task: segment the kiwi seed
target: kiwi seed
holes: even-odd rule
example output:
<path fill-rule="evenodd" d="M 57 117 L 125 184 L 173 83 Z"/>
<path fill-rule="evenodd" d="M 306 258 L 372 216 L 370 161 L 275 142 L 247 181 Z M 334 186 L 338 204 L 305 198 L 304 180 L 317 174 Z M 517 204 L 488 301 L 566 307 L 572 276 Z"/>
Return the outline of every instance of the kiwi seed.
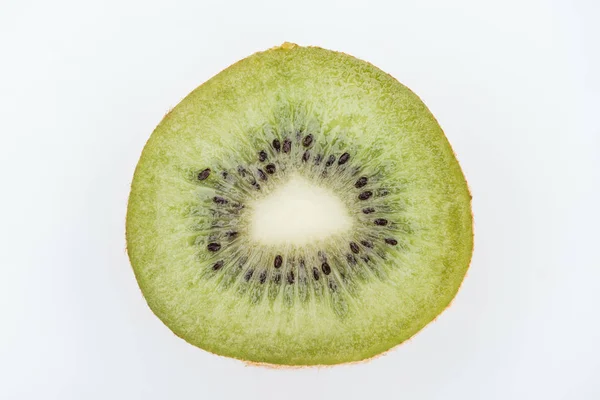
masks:
<path fill-rule="evenodd" d="M 373 193 L 372 191 L 364 191 L 359 194 L 358 197 L 361 200 L 367 200 L 372 197 Z"/>
<path fill-rule="evenodd" d="M 368 178 L 363 176 L 364 177 L 360 177 L 356 182 L 354 186 L 357 188 L 361 188 L 365 186 L 367 184 L 368 180 Z"/>
<path fill-rule="evenodd" d="M 264 150 L 260 150 L 259 153 L 259 160 L 260 162 L 264 162 L 268 158 L 267 154 Z"/>
<path fill-rule="evenodd" d="M 210 174 L 211 171 L 210 168 L 206 168 L 198 174 L 198 180 L 202 181 L 208 178 Z"/>
<path fill-rule="evenodd" d="M 274 174 L 276 170 L 276 168 L 274 164 L 268 164 L 265 168 L 266 172 L 269 174 Z"/>

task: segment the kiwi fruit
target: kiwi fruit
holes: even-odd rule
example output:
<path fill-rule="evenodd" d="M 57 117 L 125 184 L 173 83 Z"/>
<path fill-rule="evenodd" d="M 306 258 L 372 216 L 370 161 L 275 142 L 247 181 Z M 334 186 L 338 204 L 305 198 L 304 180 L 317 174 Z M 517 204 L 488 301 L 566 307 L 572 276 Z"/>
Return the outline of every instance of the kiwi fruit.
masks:
<path fill-rule="evenodd" d="M 338 52 L 286 43 L 237 62 L 194 90 L 163 118 L 145 146 L 134 174 L 128 206 L 126 232 L 128 254 L 139 286 L 150 308 L 174 333 L 191 344 L 214 353 L 251 362 L 284 365 L 328 365 L 369 359 L 407 340 L 442 312 L 454 297 L 469 266 L 473 245 L 471 196 L 459 164 L 441 128 L 422 101 L 406 87 L 371 64 Z"/>

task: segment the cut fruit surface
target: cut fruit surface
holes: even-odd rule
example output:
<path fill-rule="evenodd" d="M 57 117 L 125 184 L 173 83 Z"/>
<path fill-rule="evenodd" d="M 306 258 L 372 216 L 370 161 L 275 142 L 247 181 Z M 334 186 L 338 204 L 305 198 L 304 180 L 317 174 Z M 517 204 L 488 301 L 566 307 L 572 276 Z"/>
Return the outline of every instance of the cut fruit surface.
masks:
<path fill-rule="evenodd" d="M 287 44 L 249 57 L 224 70 L 191 93 L 162 120 L 145 147 L 134 175 L 127 213 L 127 247 L 133 270 L 150 308 L 176 334 L 196 346 L 218 354 L 256 362 L 291 365 L 335 364 L 369 358 L 403 342 L 433 320 L 453 299 L 469 266 L 473 245 L 470 195 L 462 171 L 438 123 L 417 96 L 390 76 L 367 63 L 341 53 Z"/>

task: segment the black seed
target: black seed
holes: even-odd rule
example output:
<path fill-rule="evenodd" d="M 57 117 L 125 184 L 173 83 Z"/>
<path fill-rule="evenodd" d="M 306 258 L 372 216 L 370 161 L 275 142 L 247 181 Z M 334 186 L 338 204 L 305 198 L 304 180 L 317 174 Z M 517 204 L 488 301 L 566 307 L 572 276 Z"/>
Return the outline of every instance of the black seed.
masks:
<path fill-rule="evenodd" d="M 328 285 L 331 291 L 334 292 L 337 290 L 337 285 L 333 280 L 329 280 L 329 281 Z"/>
<path fill-rule="evenodd" d="M 277 269 L 281 267 L 282 265 L 282 257 L 281 255 L 277 255 L 274 260 L 274 267 Z"/>
<path fill-rule="evenodd" d="M 376 196 L 384 197 L 382 196 L 387 196 L 389 193 L 390 192 L 386 189 L 378 189 L 376 193 L 378 195 Z"/>
<path fill-rule="evenodd" d="M 382 226 L 386 226 L 388 223 L 389 222 L 385 219 L 381 218 L 374 220 L 375 225 Z"/>
<path fill-rule="evenodd" d="M 326 162 L 326 167 L 332 166 L 335 161 L 336 157 L 334 155 L 330 155 Z"/>
<path fill-rule="evenodd" d="M 252 184 L 253 187 L 257 190 L 261 190 L 261 188 L 260 184 L 258 184 L 255 180 Z"/>
<path fill-rule="evenodd" d="M 361 258 L 365 263 L 369 263 L 371 260 L 371 258 L 367 255 L 362 256 Z"/>
<path fill-rule="evenodd" d="M 303 153 L 302 160 L 303 162 L 307 162 L 309 160 L 310 156 L 310 152 L 307 150 Z"/>
<path fill-rule="evenodd" d="M 223 178 L 226 179 L 227 179 L 228 175 L 228 172 L 226 171 L 222 171 L 222 173 L 221 173 Z"/>
<path fill-rule="evenodd" d="M 242 204 L 240 203 L 236 203 L 232 205 L 234 206 L 233 207 L 238 210 L 240 210 L 246 207 Z"/>
<path fill-rule="evenodd" d="M 329 275 L 331 273 L 331 269 L 328 263 L 327 262 L 323 262 L 321 266 L 322 270 L 325 275 Z"/>
<path fill-rule="evenodd" d="M 361 200 L 365 200 L 369 199 L 372 195 L 373 193 L 370 191 L 366 191 L 361 193 L 360 193 L 358 197 Z"/>
<path fill-rule="evenodd" d="M 207 245 L 207 249 L 212 252 L 216 252 L 216 251 L 220 250 L 221 246 L 219 243 L 212 242 L 214 243 L 210 243 Z"/>
<path fill-rule="evenodd" d="M 273 279 L 276 284 L 279 284 L 281 281 L 281 275 L 282 274 L 278 273 L 274 276 L 274 279 Z"/>
<path fill-rule="evenodd" d="M 368 180 L 368 178 L 363 176 L 364 177 L 361 177 L 356 181 L 354 186 L 357 188 L 361 188 L 365 186 L 367 184 Z"/>
<path fill-rule="evenodd" d="M 214 198 L 213 196 L 213 201 L 217 204 L 221 204 L 221 205 L 229 203 L 227 202 L 229 201 L 224 198 L 219 196 L 215 196 Z"/>
<path fill-rule="evenodd" d="M 346 258 L 349 264 L 354 265 L 358 262 L 357 261 L 354 255 L 349 253 L 347 255 L 346 253 Z"/>
<path fill-rule="evenodd" d="M 364 246 L 368 248 L 373 248 L 373 243 L 371 241 L 363 240 L 362 239 L 361 244 Z"/>
<path fill-rule="evenodd" d="M 340 157 L 338 161 L 338 165 L 342 165 L 344 164 L 348 161 L 350 157 L 349 153 L 345 152 Z"/>
<path fill-rule="evenodd" d="M 240 176 L 245 177 L 247 172 L 245 168 L 242 166 L 238 166 L 238 169 L 237 170 L 240 175 Z"/>
<path fill-rule="evenodd" d="M 288 284 L 293 284 L 295 280 L 295 276 L 293 271 L 289 271 L 287 276 L 287 280 Z"/>
<path fill-rule="evenodd" d="M 314 164 L 316 165 L 320 165 L 320 164 L 322 160 L 322 155 L 320 154 L 318 154 L 315 158 Z"/>
<path fill-rule="evenodd" d="M 384 239 L 387 244 L 392 245 L 394 246 L 398 244 L 397 240 L 393 238 L 386 238 Z"/>
<path fill-rule="evenodd" d="M 314 279 L 318 281 L 320 277 L 320 273 L 318 269 L 315 267 L 313 267 L 313 275 Z"/>
<path fill-rule="evenodd" d="M 254 272 L 254 271 L 255 270 L 251 269 L 249 270 L 245 273 L 244 278 L 247 281 L 249 281 L 251 278 Z"/>
<path fill-rule="evenodd" d="M 198 174 L 198 180 L 202 181 L 208 178 L 211 172 L 211 170 L 210 168 L 206 168 Z"/>
<path fill-rule="evenodd" d="M 264 162 L 267 158 L 268 157 L 266 151 L 262 150 L 258 153 L 259 157 L 259 161 L 262 162 Z"/>
<path fill-rule="evenodd" d="M 283 147 L 282 148 L 283 152 L 287 154 L 288 153 L 291 151 L 291 145 L 292 145 L 291 141 L 287 138 L 286 138 L 283 143 Z"/>
<path fill-rule="evenodd" d="M 274 164 L 270 164 L 266 165 L 265 169 L 268 174 L 274 174 L 276 170 L 276 168 Z"/>
<path fill-rule="evenodd" d="M 266 280 L 267 275 L 266 271 L 263 270 L 259 276 L 259 282 L 262 284 L 264 284 Z"/>
<path fill-rule="evenodd" d="M 278 139 L 274 139 L 272 142 L 272 144 L 275 150 L 278 152 L 280 151 L 281 145 L 280 141 Z"/>
<path fill-rule="evenodd" d="M 356 254 L 358 254 L 360 250 L 358 245 L 354 242 L 350 242 L 349 246 L 350 246 L 351 251 Z"/>
<path fill-rule="evenodd" d="M 303 138 L 303 140 L 302 143 L 304 147 L 308 147 L 312 144 L 313 140 L 313 138 L 312 134 L 310 134 Z"/>
<path fill-rule="evenodd" d="M 267 180 L 267 176 L 263 170 L 259 168 L 257 172 L 260 180 L 265 181 Z"/>
<path fill-rule="evenodd" d="M 369 207 L 362 209 L 362 212 L 365 214 L 370 214 L 375 212 L 375 209 L 372 207 Z"/>
<path fill-rule="evenodd" d="M 234 238 L 238 236 L 239 232 L 235 231 L 227 231 L 225 235 L 229 238 Z"/>
<path fill-rule="evenodd" d="M 215 271 L 216 271 L 222 268 L 224 264 L 225 263 L 221 260 L 217 262 L 212 266 L 212 270 Z"/>

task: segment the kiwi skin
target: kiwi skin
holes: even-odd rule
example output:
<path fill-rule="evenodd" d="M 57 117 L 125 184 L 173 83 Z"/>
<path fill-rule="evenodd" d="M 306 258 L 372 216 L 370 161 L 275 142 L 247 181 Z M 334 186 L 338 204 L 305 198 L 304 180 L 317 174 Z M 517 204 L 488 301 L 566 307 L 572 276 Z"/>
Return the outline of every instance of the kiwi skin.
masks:
<path fill-rule="evenodd" d="M 159 245 L 155 240 L 139 240 L 149 235 L 142 232 L 157 232 L 156 219 L 146 217 L 158 211 L 150 208 L 146 199 L 159 195 L 160 188 L 153 183 L 161 177 L 147 167 L 151 164 L 170 163 L 171 154 L 169 148 L 172 144 L 166 139 L 173 126 L 181 123 L 194 107 L 204 108 L 205 113 L 211 111 L 202 104 L 209 102 L 210 90 L 219 86 L 219 79 L 229 79 L 233 81 L 224 86 L 237 87 L 244 84 L 243 76 L 247 75 L 248 63 L 262 64 L 261 58 L 273 55 L 271 62 L 281 59 L 289 59 L 288 55 L 280 53 L 306 52 L 310 57 L 327 59 L 340 57 L 340 53 L 333 53 L 316 47 L 304 48 L 289 44 L 284 45 L 250 57 L 235 64 L 191 94 L 183 101 L 184 105 L 177 115 L 170 111 L 156 129 L 161 135 L 153 135 L 147 144 L 135 172 L 128 208 L 126 232 L 129 257 L 139 284 L 150 307 L 161 320 L 178 336 L 191 343 L 214 353 L 264 365 L 327 365 L 364 360 L 382 353 L 410 338 L 448 306 L 456 293 L 470 263 L 473 247 L 472 218 L 470 207 L 470 194 L 462 173 L 448 142 L 431 114 L 412 92 L 402 86 L 403 92 L 398 98 L 424 120 L 417 123 L 413 130 L 425 127 L 424 131 L 432 132 L 445 148 L 439 155 L 442 163 L 447 161 L 449 165 L 439 169 L 451 170 L 451 181 L 458 181 L 457 195 L 467 199 L 468 206 L 458 212 L 462 215 L 455 220 L 459 225 L 455 230 L 462 232 L 454 246 L 462 250 L 452 280 L 443 290 L 443 301 L 418 317 L 410 328 L 389 339 L 367 347 L 352 356 L 336 354 L 328 358 L 313 354 L 306 356 L 297 354 L 290 358 L 281 355 L 269 356 L 258 356 L 254 353 L 233 352 L 203 341 L 201 331 L 190 336 L 182 321 L 175 317 L 169 308 L 178 308 L 176 296 L 164 292 L 165 288 L 155 283 L 162 271 L 143 268 L 139 265 L 152 265 L 151 258 Z M 344 55 L 341 61 L 353 71 L 366 71 L 386 87 L 400 86 L 392 77 L 377 70 L 369 64 Z M 440 148 L 425 142 L 434 152 Z M 202 95 L 198 90 L 208 90 L 208 94 Z"/>

